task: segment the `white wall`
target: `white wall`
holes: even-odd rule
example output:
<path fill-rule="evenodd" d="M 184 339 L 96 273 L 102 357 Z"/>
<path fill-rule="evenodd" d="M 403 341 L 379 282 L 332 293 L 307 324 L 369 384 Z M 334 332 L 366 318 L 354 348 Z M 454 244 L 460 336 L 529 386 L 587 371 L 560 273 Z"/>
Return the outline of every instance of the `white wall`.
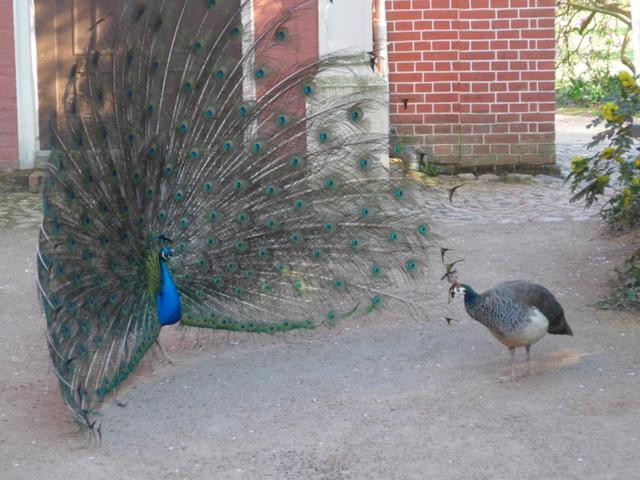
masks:
<path fill-rule="evenodd" d="M 372 36 L 372 0 L 336 0 L 332 3 L 328 0 L 318 0 L 319 22 L 319 46 L 320 56 L 345 50 L 358 51 L 373 51 Z"/>
<path fill-rule="evenodd" d="M 33 0 L 13 0 L 15 46 L 18 119 L 19 153 L 19 168 L 24 169 L 34 168 L 36 154 L 39 148 L 39 141 L 37 103 L 37 71 L 35 31 L 35 13 Z"/>

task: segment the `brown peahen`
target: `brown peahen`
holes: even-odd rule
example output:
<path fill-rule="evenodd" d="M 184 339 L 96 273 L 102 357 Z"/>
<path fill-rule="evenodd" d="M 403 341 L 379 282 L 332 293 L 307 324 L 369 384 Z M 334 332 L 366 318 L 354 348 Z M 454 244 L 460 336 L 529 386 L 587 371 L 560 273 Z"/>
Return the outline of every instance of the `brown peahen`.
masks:
<path fill-rule="evenodd" d="M 574 335 L 566 320 L 562 307 L 550 291 L 541 285 L 527 281 L 520 280 L 501 283 L 479 295 L 471 286 L 455 283 L 450 286 L 450 295 L 463 294 L 465 309 L 470 316 L 483 325 L 502 343 L 509 349 L 511 360 L 511 375 L 507 378 L 512 381 L 517 379 L 515 364 L 515 351 L 517 347 L 525 347 L 527 358 L 527 375 L 530 367 L 530 347 L 546 334 Z"/>

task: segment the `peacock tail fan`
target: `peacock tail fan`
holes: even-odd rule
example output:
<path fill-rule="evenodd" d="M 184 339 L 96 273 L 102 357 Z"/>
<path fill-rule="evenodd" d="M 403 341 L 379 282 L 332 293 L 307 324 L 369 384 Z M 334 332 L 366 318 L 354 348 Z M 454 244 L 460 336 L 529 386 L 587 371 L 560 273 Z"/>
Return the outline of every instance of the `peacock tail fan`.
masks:
<path fill-rule="evenodd" d="M 101 402 L 129 376 L 160 334 L 157 300 L 163 279 L 159 250 L 170 245 L 175 261 L 168 265 L 182 300 L 181 324 L 199 327 L 267 333 L 332 324 L 354 315 L 390 308 L 396 316 L 418 317 L 425 312 L 418 291 L 432 237 L 423 210 L 422 187 L 384 163 L 388 153 L 387 132 L 375 132 L 375 112 L 385 92 L 362 77 L 370 74 L 369 57 L 364 53 L 327 57 L 305 54 L 305 36 L 297 30 L 300 18 L 313 14 L 310 1 L 299 1 L 288 10 L 259 9 L 259 2 L 233 0 L 139 1 L 126 1 L 120 18 L 114 20 L 107 49 L 95 27 L 84 60 L 71 69 L 61 112 L 52 122 L 55 143 L 46 180 L 38 259 L 38 285 L 46 317 L 50 355 L 65 401 L 76 419 L 91 426 Z M 348 77 L 349 88 L 339 86 Z"/>

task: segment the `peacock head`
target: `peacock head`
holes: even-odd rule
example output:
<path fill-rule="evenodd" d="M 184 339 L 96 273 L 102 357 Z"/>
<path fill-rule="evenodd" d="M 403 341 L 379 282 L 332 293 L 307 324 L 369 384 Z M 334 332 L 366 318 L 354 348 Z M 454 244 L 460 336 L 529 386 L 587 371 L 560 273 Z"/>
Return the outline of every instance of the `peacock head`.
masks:
<path fill-rule="evenodd" d="M 163 247 L 160 251 L 159 253 L 159 257 L 160 261 L 169 262 L 171 263 L 174 252 L 174 250 L 169 247 Z"/>

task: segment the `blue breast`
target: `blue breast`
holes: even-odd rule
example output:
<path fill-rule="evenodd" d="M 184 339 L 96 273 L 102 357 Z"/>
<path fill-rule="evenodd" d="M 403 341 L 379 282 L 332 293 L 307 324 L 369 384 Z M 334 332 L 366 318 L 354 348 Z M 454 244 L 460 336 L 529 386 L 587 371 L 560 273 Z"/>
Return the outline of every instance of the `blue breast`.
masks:
<path fill-rule="evenodd" d="M 179 293 L 166 264 L 161 261 L 161 288 L 156 298 L 158 319 L 161 325 L 171 325 L 179 322 L 181 315 L 181 306 Z"/>

